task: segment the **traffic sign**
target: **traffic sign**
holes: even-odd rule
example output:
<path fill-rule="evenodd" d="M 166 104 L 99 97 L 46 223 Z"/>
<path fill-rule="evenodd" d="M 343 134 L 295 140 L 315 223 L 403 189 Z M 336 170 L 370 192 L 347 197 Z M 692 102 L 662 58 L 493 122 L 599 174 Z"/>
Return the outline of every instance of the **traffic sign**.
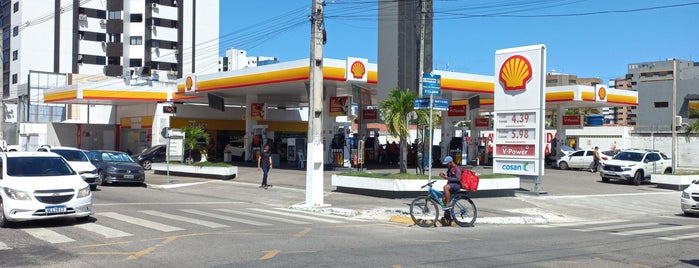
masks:
<path fill-rule="evenodd" d="M 433 110 L 447 111 L 449 106 L 449 100 L 440 98 L 434 98 L 433 106 Z"/>
<path fill-rule="evenodd" d="M 441 92 L 441 75 L 432 75 L 434 74 L 424 73 L 422 79 L 423 95 L 429 96 L 430 95 L 436 96 L 440 96 Z"/>
<path fill-rule="evenodd" d="M 424 109 L 429 109 L 429 104 L 430 98 L 415 98 L 414 101 L 414 108 L 415 110 Z"/>

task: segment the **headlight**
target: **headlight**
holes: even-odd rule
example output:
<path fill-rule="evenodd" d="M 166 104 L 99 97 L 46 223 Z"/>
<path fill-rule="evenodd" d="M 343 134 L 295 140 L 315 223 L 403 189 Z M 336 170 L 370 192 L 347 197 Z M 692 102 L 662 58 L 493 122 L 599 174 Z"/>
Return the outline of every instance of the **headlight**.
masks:
<path fill-rule="evenodd" d="M 631 168 L 629 167 L 625 167 L 621 169 L 624 171 L 631 171 Z"/>
<path fill-rule="evenodd" d="M 19 200 L 30 200 L 30 196 L 27 192 L 21 191 L 6 187 L 3 187 L 3 190 L 8 197 L 12 199 Z"/>
<path fill-rule="evenodd" d="M 690 199 L 690 196 L 689 192 L 683 191 L 682 194 L 682 198 L 686 199 Z"/>
<path fill-rule="evenodd" d="M 79 190 L 78 193 L 77 197 L 80 198 L 89 196 L 91 192 L 90 190 L 90 186 L 88 186 L 84 188 Z"/>
<path fill-rule="evenodd" d="M 107 169 L 109 171 L 114 172 L 118 169 L 114 166 L 109 166 Z"/>

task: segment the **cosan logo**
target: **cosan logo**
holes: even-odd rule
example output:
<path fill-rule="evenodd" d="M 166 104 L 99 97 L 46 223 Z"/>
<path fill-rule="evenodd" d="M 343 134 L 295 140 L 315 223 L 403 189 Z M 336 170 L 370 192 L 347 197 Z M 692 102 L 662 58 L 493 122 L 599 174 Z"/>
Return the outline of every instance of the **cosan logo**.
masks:
<path fill-rule="evenodd" d="M 525 162 L 524 164 L 504 164 L 500 167 L 504 170 L 509 171 L 528 171 L 527 166 L 530 163 Z"/>
<path fill-rule="evenodd" d="M 532 77 L 532 68 L 531 64 L 528 59 L 523 56 L 519 55 L 514 55 L 505 60 L 502 65 L 498 76 L 499 80 L 502 84 L 505 91 L 518 90 L 526 90 L 526 85 Z"/>

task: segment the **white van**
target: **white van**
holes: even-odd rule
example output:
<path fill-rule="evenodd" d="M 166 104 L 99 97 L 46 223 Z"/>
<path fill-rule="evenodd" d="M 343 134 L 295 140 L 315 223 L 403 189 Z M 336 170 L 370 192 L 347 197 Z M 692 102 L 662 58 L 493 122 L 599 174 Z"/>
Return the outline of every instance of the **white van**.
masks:
<path fill-rule="evenodd" d="M 101 183 L 98 174 L 97 168 L 92 164 L 84 151 L 80 149 L 71 147 L 53 147 L 46 145 L 42 145 L 44 146 L 39 147 L 37 151 L 42 151 L 53 152 L 57 154 L 62 156 L 70 165 L 74 170 L 78 172 L 85 182 L 87 182 L 90 186 L 91 190 L 96 190 L 98 185 Z"/>

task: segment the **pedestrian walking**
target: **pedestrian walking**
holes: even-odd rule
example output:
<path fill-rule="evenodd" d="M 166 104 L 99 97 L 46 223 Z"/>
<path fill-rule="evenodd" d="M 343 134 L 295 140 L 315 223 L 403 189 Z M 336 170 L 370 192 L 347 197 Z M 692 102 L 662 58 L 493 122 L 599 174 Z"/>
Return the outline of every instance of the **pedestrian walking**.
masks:
<path fill-rule="evenodd" d="M 261 168 L 263 172 L 262 182 L 260 186 L 258 187 L 266 189 L 272 186 L 267 184 L 267 180 L 269 171 L 272 169 L 272 159 L 270 150 L 270 146 L 271 145 L 267 144 L 263 147 L 263 150 L 258 158 L 257 164 L 258 166 L 258 172 Z"/>
<path fill-rule="evenodd" d="M 596 145 L 596 147 L 594 147 L 593 156 L 593 162 L 591 163 L 591 167 L 590 172 L 596 172 L 599 170 L 600 162 L 601 159 L 600 154 L 598 150 L 599 149 Z"/>

